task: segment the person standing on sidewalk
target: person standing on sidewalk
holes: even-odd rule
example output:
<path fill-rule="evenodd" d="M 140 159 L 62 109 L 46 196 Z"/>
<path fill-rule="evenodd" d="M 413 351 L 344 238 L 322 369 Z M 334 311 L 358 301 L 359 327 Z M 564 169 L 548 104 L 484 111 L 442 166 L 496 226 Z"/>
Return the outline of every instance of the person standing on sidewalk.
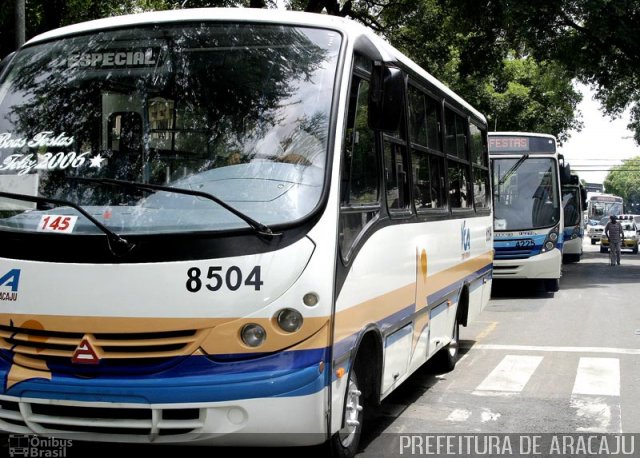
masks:
<path fill-rule="evenodd" d="M 606 225 L 604 229 L 604 233 L 607 237 L 609 241 L 609 250 L 610 264 L 611 266 L 620 265 L 621 249 L 621 244 L 624 237 L 622 226 L 617 220 L 616 215 L 611 215 L 610 220 Z"/>

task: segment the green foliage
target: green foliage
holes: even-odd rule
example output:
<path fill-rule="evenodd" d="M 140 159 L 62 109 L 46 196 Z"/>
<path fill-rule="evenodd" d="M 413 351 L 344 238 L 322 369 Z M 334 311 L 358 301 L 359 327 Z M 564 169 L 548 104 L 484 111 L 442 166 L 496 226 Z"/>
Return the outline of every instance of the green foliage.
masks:
<path fill-rule="evenodd" d="M 535 130 L 556 135 L 562 141 L 569 130 L 581 128 L 575 109 L 581 98 L 570 83 L 575 78 L 594 86 L 606 113 L 616 117 L 626 109 L 631 111 L 631 128 L 640 144 L 640 2 L 635 0 L 330 0 L 284 0 L 287 9 L 320 12 L 350 17 L 372 28 L 487 115 L 490 124 L 497 129 Z M 108 2 L 100 0 L 29 0 L 27 4 L 27 37 L 60 26 L 101 17 L 151 10 L 221 6 L 275 7 L 275 0 L 115 0 Z M 0 0 L 0 58 L 13 50 L 13 0 Z"/>
<path fill-rule="evenodd" d="M 623 197 L 627 207 L 635 208 L 640 206 L 640 156 L 638 156 L 627 160 L 624 160 L 622 164 L 613 168 L 608 174 L 604 182 L 604 186 L 608 193 Z"/>
<path fill-rule="evenodd" d="M 581 128 L 582 124 L 576 117 L 576 108 L 582 97 L 573 87 L 570 77 L 564 69 L 556 63 L 547 61 L 539 62 L 530 57 L 524 58 L 509 57 L 503 61 L 503 66 L 496 70 L 495 74 L 481 81 L 483 86 L 475 88 L 480 100 L 478 106 L 487 114 L 490 130 L 507 131 L 527 131 L 547 133 L 557 136 L 560 142 L 566 140 L 568 130 Z"/>
<path fill-rule="evenodd" d="M 636 141 L 640 143 L 640 2 L 635 0 L 441 0 L 452 5 L 462 23 L 488 34 L 494 31 L 497 37 L 524 55 L 530 56 L 541 62 L 554 61 L 566 69 L 568 75 L 594 87 L 606 114 L 616 117 L 629 107 L 631 114 L 629 128 L 634 131 Z"/>

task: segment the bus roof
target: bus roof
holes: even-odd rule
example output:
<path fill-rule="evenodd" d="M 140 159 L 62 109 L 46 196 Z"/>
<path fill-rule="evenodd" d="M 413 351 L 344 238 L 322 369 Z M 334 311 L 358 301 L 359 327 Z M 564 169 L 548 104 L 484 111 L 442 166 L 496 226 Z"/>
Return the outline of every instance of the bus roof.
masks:
<path fill-rule="evenodd" d="M 183 22 L 206 21 L 229 21 L 273 23 L 327 28 L 336 30 L 355 40 L 359 37 L 365 37 L 379 49 L 385 61 L 401 63 L 425 79 L 431 84 L 443 92 L 446 97 L 457 102 L 480 121 L 486 124 L 486 118 L 463 99 L 367 27 L 352 20 L 330 15 L 270 9 L 242 8 L 196 8 L 142 13 L 105 18 L 71 25 L 49 31 L 34 37 L 24 45 L 27 46 L 46 41 L 84 33 L 140 25 Z"/>
<path fill-rule="evenodd" d="M 615 202 L 623 201 L 623 197 L 610 194 L 604 194 L 600 193 L 594 194 L 589 193 L 588 198 L 588 200 L 608 202 L 617 201 Z"/>

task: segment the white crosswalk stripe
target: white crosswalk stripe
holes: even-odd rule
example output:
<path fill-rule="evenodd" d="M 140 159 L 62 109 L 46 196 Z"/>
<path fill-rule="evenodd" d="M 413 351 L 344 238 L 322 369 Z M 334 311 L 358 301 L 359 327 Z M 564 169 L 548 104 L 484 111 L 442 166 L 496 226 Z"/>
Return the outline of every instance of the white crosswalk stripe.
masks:
<path fill-rule="evenodd" d="M 620 405 L 620 363 L 618 358 L 600 358 L 582 357 L 579 362 L 571 398 L 571 406 L 576 412 L 576 417 L 580 424 L 576 429 L 580 432 L 621 432 Z"/>
<path fill-rule="evenodd" d="M 477 387 L 473 394 L 484 394 L 487 392 L 498 394 L 504 393 L 505 394 L 518 393 L 523 389 L 539 365 L 544 357 L 538 356 L 514 355 L 506 355 L 498 365 Z"/>
<path fill-rule="evenodd" d="M 593 395 L 616 396 L 620 396 L 620 367 L 619 359 L 615 358 L 593 358 L 581 357 L 579 363 L 573 390 L 573 394 Z"/>

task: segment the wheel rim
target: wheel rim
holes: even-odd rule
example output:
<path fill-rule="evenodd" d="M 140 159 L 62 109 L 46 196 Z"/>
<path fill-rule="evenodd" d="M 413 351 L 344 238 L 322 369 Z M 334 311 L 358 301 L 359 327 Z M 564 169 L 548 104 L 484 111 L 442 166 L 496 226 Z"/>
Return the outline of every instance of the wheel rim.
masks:
<path fill-rule="evenodd" d="M 343 447 L 349 447 L 353 442 L 359 430 L 360 424 L 360 415 L 363 408 L 361 404 L 360 405 L 361 392 L 358 388 L 356 377 L 351 376 L 349 382 L 348 390 L 346 398 L 344 426 L 339 432 L 340 441 Z"/>
<path fill-rule="evenodd" d="M 454 328 L 453 332 L 452 339 L 448 346 L 448 351 L 450 358 L 454 359 L 457 357 L 459 346 L 459 326 L 457 320 L 454 324 Z"/>

